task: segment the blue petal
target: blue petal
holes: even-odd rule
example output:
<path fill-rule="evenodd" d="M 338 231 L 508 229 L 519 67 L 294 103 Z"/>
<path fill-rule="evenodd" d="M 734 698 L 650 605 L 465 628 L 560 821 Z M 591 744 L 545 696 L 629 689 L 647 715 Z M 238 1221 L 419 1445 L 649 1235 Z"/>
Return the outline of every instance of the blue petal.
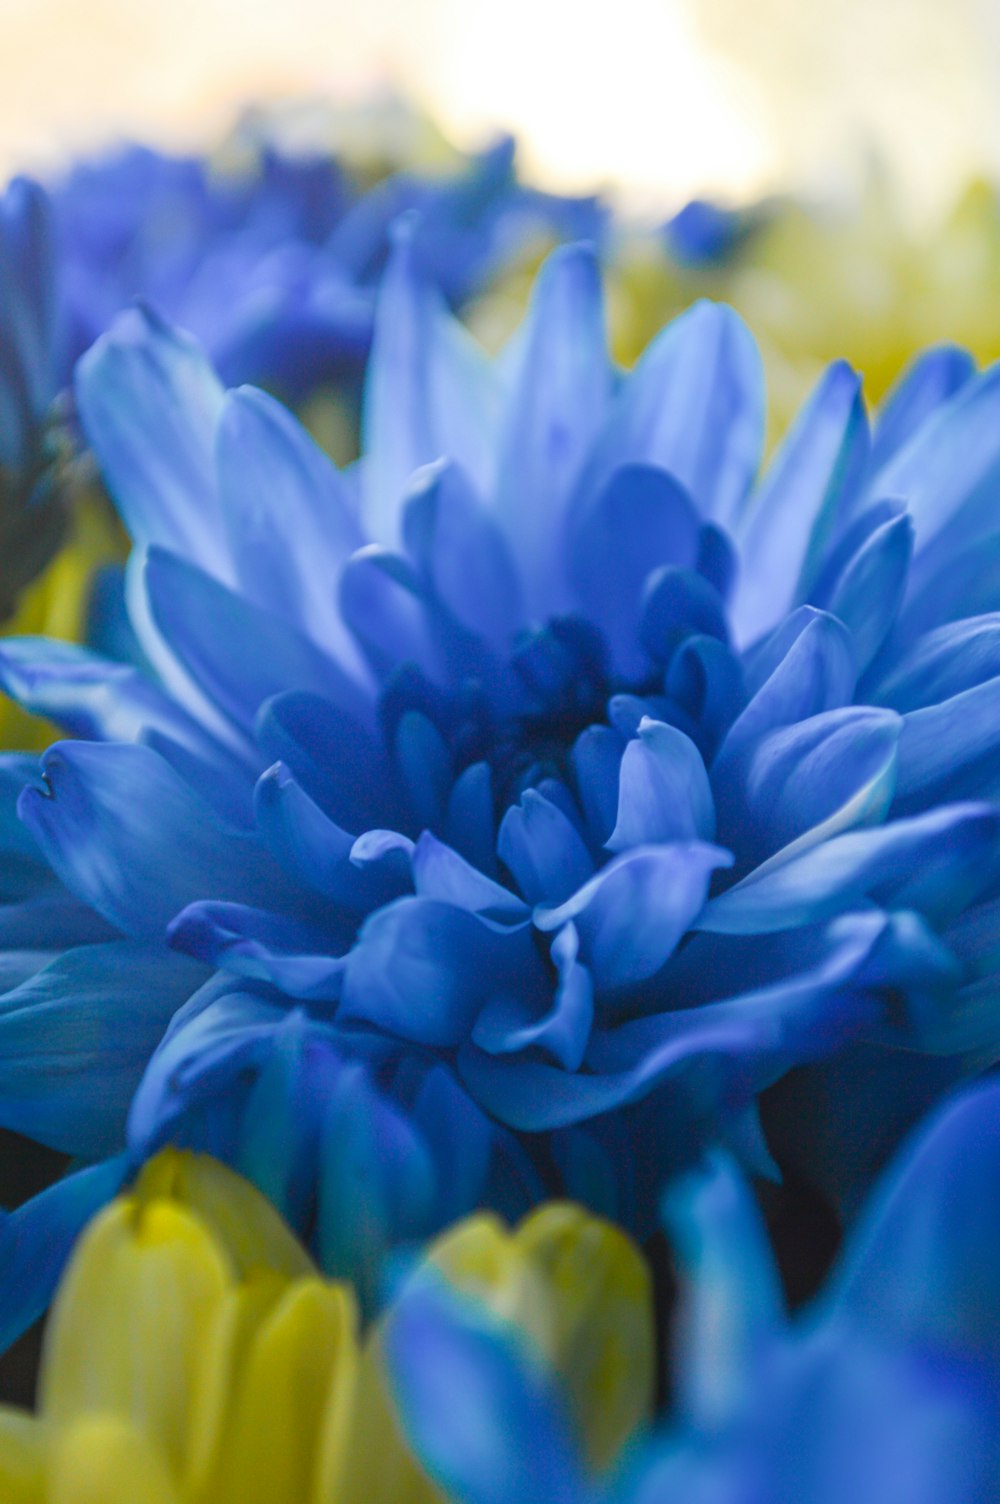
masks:
<path fill-rule="evenodd" d="M 286 409 L 263 392 L 247 387 L 227 394 L 215 441 L 222 511 L 239 588 L 253 603 L 294 623 L 350 669 L 356 667 L 357 656 L 336 611 L 335 581 L 348 556 L 364 543 L 346 481 Z"/>
<path fill-rule="evenodd" d="M 298 1027 L 294 1015 L 224 975 L 215 976 L 195 994 L 177 1014 L 151 1059 L 133 1100 L 127 1126 L 128 1144 L 135 1154 L 147 1156 L 176 1134 L 186 1115 L 221 1098 L 228 1110 L 240 1103 L 240 1084 L 271 1055 L 276 1035 L 283 1027 Z"/>
<path fill-rule="evenodd" d="M 1000 1378 L 1000 1290 L 996 1278 L 996 1251 L 1000 1210 L 1000 1087 L 988 1081 L 943 1107 L 920 1131 L 905 1157 L 889 1171 L 850 1241 L 841 1266 L 823 1303 L 828 1320 L 867 1326 L 879 1340 L 986 1359 L 995 1384 Z"/>
<path fill-rule="evenodd" d="M 160 949 L 123 941 L 68 949 L 0 996 L 0 1124 L 58 1149 L 91 1158 L 121 1147 L 129 1104 L 148 1061 L 174 1013 L 204 979 L 205 971 L 194 963 Z"/>
<path fill-rule="evenodd" d="M 522 620 L 521 585 L 506 542 L 493 516 L 482 506 L 461 470 L 451 462 L 441 461 L 424 469 L 408 493 L 403 519 L 403 536 L 409 554 L 419 566 L 434 595 L 466 629 L 480 634 L 497 647 L 503 649 Z"/>
<path fill-rule="evenodd" d="M 691 735 L 706 761 L 711 761 L 722 740 L 745 705 L 746 697 L 741 663 L 735 654 L 716 638 L 696 635 L 686 639 L 674 654 L 665 679 L 665 688 L 670 701 L 691 720 Z"/>
<path fill-rule="evenodd" d="M 944 531 L 949 542 L 970 544 L 976 537 L 993 530 L 995 510 L 993 502 L 1000 465 L 1000 368 L 994 367 L 967 382 L 916 431 L 911 440 L 871 477 L 866 493 L 873 501 L 885 496 L 904 496 L 915 526 L 917 557 Z"/>
<path fill-rule="evenodd" d="M 879 829 L 847 832 L 806 851 L 804 855 L 773 868 L 769 865 L 709 902 L 697 922 L 698 929 L 725 934 L 767 933 L 814 923 L 861 904 L 868 898 L 899 908 L 913 908 L 940 924 L 948 921 L 979 896 L 990 881 L 1000 850 L 1000 814 L 989 805 L 955 804 L 909 819 L 896 820 Z"/>
<path fill-rule="evenodd" d="M 430 832 L 424 832 L 416 843 L 412 859 L 414 886 L 419 895 L 440 900 L 503 925 L 525 924 L 530 918 L 529 908 L 517 895 L 485 875 L 448 846 L 440 842 Z"/>
<path fill-rule="evenodd" d="M 227 541 L 216 489 L 214 450 L 216 428 L 223 405 L 224 391 L 193 339 L 170 327 L 149 309 L 136 308 L 123 313 L 77 364 L 75 397 L 86 437 L 132 539 L 140 546 L 158 544 L 195 560 L 224 579 L 230 576 Z"/>
<path fill-rule="evenodd" d="M 893 626 L 904 595 L 913 547 L 914 532 L 912 521 L 906 514 L 884 523 L 870 535 L 846 565 L 823 605 L 848 627 L 852 635 L 859 672 L 863 671 L 872 660 Z"/>
<path fill-rule="evenodd" d="M 870 462 L 873 468 L 879 469 L 907 444 L 939 407 L 957 393 L 975 374 L 975 361 L 969 353 L 955 346 L 942 345 L 924 352 L 916 358 L 896 383 L 881 406 L 873 435 Z"/>
<path fill-rule="evenodd" d="M 851 503 L 860 466 L 867 457 L 868 433 L 858 376 L 842 361 L 827 370 L 775 457 L 737 531 L 742 565 L 729 618 L 738 642 L 752 642 L 769 630 L 806 594 L 826 548 Z M 899 493 L 880 489 L 877 496 Z"/>
<path fill-rule="evenodd" d="M 903 722 L 892 712 L 861 706 L 826 712 L 768 734 L 755 745 L 746 762 L 739 803 L 729 806 L 725 834 L 738 848 L 742 865 L 750 865 L 778 853 L 777 861 L 800 855 L 805 849 L 855 826 L 879 823 L 887 813 L 896 790 L 897 748 Z"/>
<path fill-rule="evenodd" d="M 740 509 L 759 464 L 763 440 L 764 402 L 761 362 L 754 340 L 738 316 L 728 307 L 701 301 L 677 318 L 651 344 L 622 386 L 581 478 L 580 496 L 591 499 L 606 485 L 612 472 L 623 463 L 640 462 L 668 470 L 691 495 L 702 513 L 728 525 Z"/>
<path fill-rule="evenodd" d="M 399 720 L 393 740 L 393 751 L 400 778 L 417 825 L 440 829 L 443 824 L 454 773 L 451 751 L 438 729 L 428 717 L 417 711 L 406 711 Z"/>
<path fill-rule="evenodd" d="M 885 934 L 884 916 L 864 915 L 829 938 L 828 952 L 813 969 L 722 1002 L 649 1016 L 611 1030 L 592 1032 L 585 1060 L 589 1070 L 572 1073 L 529 1057 L 495 1057 L 466 1044 L 457 1055 L 460 1073 L 471 1093 L 487 1111 L 522 1132 L 546 1131 L 600 1116 L 640 1100 L 669 1079 L 672 1092 L 663 1100 L 675 1135 L 690 1142 L 692 1130 L 713 1142 L 750 1104 L 753 1094 L 794 1064 L 832 1053 L 879 1016 L 879 1004 L 861 988 L 851 985 Z"/>
<path fill-rule="evenodd" d="M 391 256 L 380 290 L 364 397 L 363 432 L 362 518 L 369 538 L 393 546 L 399 541 L 401 503 L 411 475 L 422 466 L 443 457 L 457 461 L 467 471 L 480 495 L 490 494 L 495 451 L 498 393 L 495 379 L 481 351 L 447 309 L 440 293 L 419 270 L 414 253 L 412 221 L 395 228 Z"/>
<path fill-rule="evenodd" d="M 297 881 L 336 902 L 344 901 L 345 880 L 352 877 L 349 860 L 354 838 L 328 818 L 301 788 L 286 768 L 279 762 L 264 773 L 256 785 L 254 805 L 257 830 L 288 874 Z"/>
<path fill-rule="evenodd" d="M 365 923 L 346 963 L 339 1018 L 369 1022 L 392 1034 L 423 1044 L 447 1046 L 456 1044 L 470 1032 L 478 1012 L 493 995 L 533 985 L 540 967 L 527 931 L 502 930 L 465 911 L 434 898 L 402 898 L 373 914 Z"/>
<path fill-rule="evenodd" d="M 603 848 L 616 823 L 619 794 L 619 778 L 624 739 L 612 727 L 593 725 L 582 732 L 574 744 L 571 755 L 575 780 L 581 804 L 595 848 Z"/>
<path fill-rule="evenodd" d="M 184 559 L 160 549 L 151 549 L 145 567 L 145 587 L 154 622 L 167 645 L 216 705 L 242 729 L 250 731 L 262 703 L 284 690 L 293 689 L 324 695 L 363 722 L 371 723 L 371 701 L 355 680 L 350 679 L 338 663 L 289 623 L 233 591 Z"/>
<path fill-rule="evenodd" d="M 170 945 L 212 967 L 241 976 L 270 982 L 294 998 L 334 1000 L 339 997 L 344 964 L 338 955 L 348 948 L 352 927 L 343 921 L 327 930 L 297 919 L 241 904 L 199 901 L 185 907 L 169 924 L 167 934 Z"/>
<path fill-rule="evenodd" d="M 660 663 L 669 663 L 674 652 L 684 637 L 692 634 L 709 635 L 725 642 L 728 637 L 724 607 L 715 589 L 697 572 L 675 566 L 663 566 L 649 575 L 644 589 L 638 629 L 641 642 L 649 656 Z"/>
<path fill-rule="evenodd" d="M 845 627 L 834 618 L 805 606 L 792 615 L 762 648 L 749 667 L 759 683 L 747 705 L 731 727 L 712 766 L 712 784 L 721 819 L 730 802 L 738 803 L 742 769 L 755 744 L 768 733 L 845 705 L 851 702 L 856 677 L 853 646 Z"/>
<path fill-rule="evenodd" d="M 649 465 L 631 463 L 616 468 L 584 509 L 575 505 L 568 521 L 567 567 L 572 585 L 589 618 L 600 626 L 610 644 L 615 664 L 625 676 L 640 676 L 646 664 L 638 636 L 641 597 L 648 575 L 660 565 L 693 566 L 698 553 L 699 518 L 688 494 L 672 476 Z"/>
<path fill-rule="evenodd" d="M 119 928 L 137 936 L 161 936 L 173 915 L 195 898 L 222 897 L 251 902 L 287 893 L 290 886 L 254 839 L 224 828 L 200 798 L 150 748 L 124 743 L 60 742 L 41 759 L 45 788 L 27 787 L 19 800 L 19 811 L 51 865 L 67 887 Z"/>
<path fill-rule="evenodd" d="M 593 872 L 593 862 L 576 828 L 564 812 L 534 789 L 526 789 L 519 804 L 508 809 L 500 825 L 497 850 L 500 858 L 512 874 L 528 904 L 559 903 L 587 881 Z"/>
<path fill-rule="evenodd" d="M 456 779 L 449 798 L 445 821 L 444 834 L 449 844 L 482 872 L 492 876 L 497 870 L 495 852 L 496 830 L 494 813 L 491 770 L 486 762 L 469 765 Z"/>
<path fill-rule="evenodd" d="M 556 930 L 572 919 L 580 936 L 581 954 L 599 990 L 635 985 L 656 973 L 666 962 L 704 905 L 712 871 L 731 864 L 731 855 L 717 847 L 695 841 L 633 848 L 612 861 L 559 907 L 536 909 L 535 924 L 544 931 Z"/>
<path fill-rule="evenodd" d="M 941 702 L 906 714 L 900 739 L 897 797 L 901 810 L 923 807 L 937 797 L 993 797 L 997 787 L 996 752 L 1000 739 L 1000 677 L 996 677 Z"/>
<path fill-rule="evenodd" d="M 594 1017 L 593 985 L 588 970 L 577 961 L 578 937 L 574 926 L 568 923 L 553 939 L 552 954 L 560 979 L 551 1004 L 540 1011 L 535 1005 L 536 1000 L 522 995 L 499 995 L 484 1007 L 477 1020 L 471 1038 L 476 1046 L 492 1055 L 511 1055 L 531 1050 L 548 1057 L 568 1071 L 577 1071 L 583 1062 Z"/>
<path fill-rule="evenodd" d="M 415 663 L 432 680 L 443 678 L 441 657 L 434 632 L 436 624 L 424 586 L 410 564 L 400 556 L 376 545 L 369 545 L 353 555 L 342 572 L 339 587 L 339 601 L 341 613 L 369 664 L 380 679 L 384 679 L 402 663 Z"/>
<path fill-rule="evenodd" d="M 991 613 L 943 625 L 920 638 L 892 672 L 878 686 L 874 693 L 878 701 L 904 713 L 935 705 L 1000 675 L 1000 613 Z"/>
<path fill-rule="evenodd" d="M 90 739 L 124 741 L 136 740 L 154 729 L 203 747 L 207 737 L 186 712 L 136 668 L 101 657 L 76 644 L 43 637 L 6 637 L 0 646 L 0 687 L 28 711 L 56 721 L 73 735 Z"/>
<path fill-rule="evenodd" d="M 399 798 L 392 770 L 381 747 L 359 721 L 320 695 L 292 690 L 279 694 L 264 704 L 258 719 L 257 736 L 268 757 L 285 762 L 304 791 L 341 827 L 355 835 L 373 826 L 398 824 Z"/>
<path fill-rule="evenodd" d="M 579 245 L 559 248 L 548 257 L 536 279 L 525 324 L 517 337 L 519 365 L 501 443 L 495 509 L 519 561 L 529 614 L 539 620 L 567 607 L 566 583 L 562 576 L 562 531 L 566 506 L 586 455 L 603 421 L 612 394 L 612 368 L 607 354 L 602 287 L 593 249 Z"/>
<path fill-rule="evenodd" d="M 628 743 L 621 759 L 617 818 L 614 830 L 605 843 L 608 850 L 617 853 L 639 845 L 699 839 L 712 840 L 715 834 L 715 809 L 703 760 L 691 740 L 675 728 L 646 718 L 640 723 L 638 737 Z"/>
<path fill-rule="evenodd" d="M 13 1212 L 0 1214 L 0 1287 L 4 1292 L 0 1310 L 0 1351 L 4 1351 L 47 1310 L 76 1240 L 90 1219 L 118 1193 L 129 1167 L 124 1155 L 67 1175 Z"/>
<path fill-rule="evenodd" d="M 517 1335 L 480 1306 L 458 1296 L 426 1275 L 399 1297 L 384 1333 L 389 1371 L 403 1428 L 416 1455 L 449 1496 L 463 1504 L 578 1504 L 588 1496 L 568 1424 L 548 1375 Z"/>

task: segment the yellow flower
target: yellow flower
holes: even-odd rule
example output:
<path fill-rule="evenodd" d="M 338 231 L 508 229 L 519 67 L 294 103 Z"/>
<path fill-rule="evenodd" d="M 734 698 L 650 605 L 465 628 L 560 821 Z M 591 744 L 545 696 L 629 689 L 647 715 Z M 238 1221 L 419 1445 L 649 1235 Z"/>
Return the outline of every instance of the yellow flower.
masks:
<path fill-rule="evenodd" d="M 384 1374 L 382 1336 L 394 1310 L 363 1332 L 351 1287 L 323 1280 L 269 1203 L 241 1178 L 208 1158 L 166 1151 L 147 1167 L 132 1190 L 97 1217 L 81 1240 L 58 1295 L 47 1330 L 37 1417 L 0 1409 L 0 1498 L 7 1504 L 335 1504 L 431 1504 L 440 1497 L 402 1441 Z M 593 1466 L 606 1467 L 645 1419 L 652 1394 L 653 1334 L 650 1282 L 642 1257 L 622 1232 L 574 1206 L 552 1203 L 509 1230 L 491 1216 L 474 1216 L 446 1233 L 429 1249 L 428 1260 L 447 1281 L 524 1330 L 558 1379 Z"/>

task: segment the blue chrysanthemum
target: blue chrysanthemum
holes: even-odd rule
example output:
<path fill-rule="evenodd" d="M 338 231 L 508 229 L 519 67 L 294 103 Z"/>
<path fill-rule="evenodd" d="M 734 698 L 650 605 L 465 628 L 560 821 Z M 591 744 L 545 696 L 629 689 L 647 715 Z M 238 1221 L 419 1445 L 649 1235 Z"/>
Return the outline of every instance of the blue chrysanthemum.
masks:
<path fill-rule="evenodd" d="M 289 152 L 251 132 L 241 144 L 249 163 L 229 172 L 201 158 L 172 156 L 135 145 L 90 163 L 81 163 L 51 189 L 59 255 L 58 269 L 67 350 L 75 359 L 139 296 L 199 339 L 226 383 L 258 382 L 297 403 L 318 386 L 357 382 L 371 338 L 375 291 L 387 256 L 390 224 L 404 211 L 420 212 L 415 251 L 426 271 L 456 306 L 474 294 L 532 237 L 572 238 L 599 234 L 604 214 L 595 200 L 546 195 L 519 182 L 514 165 L 514 143 L 506 138 L 447 174 L 434 176 L 403 168 L 370 187 L 328 154 Z"/>
<path fill-rule="evenodd" d="M 358 466 L 340 474 L 278 403 L 254 390 L 226 392 L 195 344 L 147 313 L 129 312 L 79 363 L 76 398 L 87 437 L 133 539 L 128 602 L 141 653 L 130 664 L 36 638 L 5 643 L 0 668 L 8 692 L 79 738 L 52 747 L 32 788 L 24 760 L 7 760 L 3 782 L 6 907 L 0 918 L 11 988 L 0 1012 L 0 1123 L 92 1158 L 128 1144 L 140 1156 L 170 1137 L 207 1147 L 245 1169 L 318 1242 L 337 1273 L 479 1201 L 513 1204 L 556 1186 L 631 1220 L 670 1166 L 721 1140 L 758 1168 L 771 1164 L 755 1112 L 759 1094 L 794 1068 L 813 1071 L 814 1153 L 803 1166 L 847 1198 L 917 1109 L 996 1051 L 994 972 L 1000 896 L 1000 807 L 995 802 L 1000 651 L 993 489 L 1000 480 L 1000 372 L 976 375 L 961 352 L 936 349 L 916 365 L 870 431 L 856 374 L 835 364 L 760 480 L 763 392 L 754 341 L 730 310 L 701 303 L 664 331 L 627 377 L 606 355 L 599 275 L 587 248 L 557 252 L 542 271 L 524 328 L 496 362 L 485 360 L 423 276 L 411 226 L 401 229 L 381 292 Z M 779 1160 L 803 1155 L 777 1104 L 769 1141 Z M 828 1088 L 846 1059 L 858 1064 L 839 1096 Z M 868 1144 L 844 1141 L 854 1121 L 868 1121 Z"/>

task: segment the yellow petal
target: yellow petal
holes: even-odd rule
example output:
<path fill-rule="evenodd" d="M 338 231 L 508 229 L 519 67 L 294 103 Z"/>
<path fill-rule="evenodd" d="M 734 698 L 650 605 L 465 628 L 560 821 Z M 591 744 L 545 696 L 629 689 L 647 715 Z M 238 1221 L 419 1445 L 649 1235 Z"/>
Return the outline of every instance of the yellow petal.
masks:
<path fill-rule="evenodd" d="M 47 1504 L 182 1504 L 171 1482 L 166 1466 L 154 1447 L 126 1420 L 112 1415 L 93 1415 L 72 1425 L 58 1436 L 53 1447 Z"/>
<path fill-rule="evenodd" d="M 42 1504 L 45 1499 L 45 1473 L 46 1429 L 35 1417 L 13 1410 L 0 1409 L 0 1497 L 4 1504 Z"/>
<path fill-rule="evenodd" d="M 552 1347 L 552 1317 L 546 1284 L 510 1230 L 492 1214 L 478 1214 L 457 1224 L 438 1238 L 428 1250 L 427 1262 L 436 1267 L 456 1289 L 481 1299 L 499 1316 L 517 1323 L 546 1354 Z"/>
<path fill-rule="evenodd" d="M 230 1284 L 230 1269 L 208 1230 L 192 1214 L 164 1200 L 142 1205 L 130 1197 L 119 1199 L 95 1219 L 81 1241 L 57 1297 L 47 1331 L 40 1385 L 42 1414 L 60 1426 L 90 1413 L 105 1412 L 129 1420 L 159 1447 L 176 1477 L 182 1475 L 189 1435 L 193 1381 L 199 1362 L 199 1349 Z"/>
<path fill-rule="evenodd" d="M 336 1405 L 345 1375 L 353 1376 L 357 1353 L 357 1317 L 353 1297 L 347 1288 L 315 1279 L 304 1279 L 291 1284 L 254 1335 L 236 1379 L 229 1423 L 219 1445 L 214 1475 L 203 1497 L 212 1504 L 304 1504 L 312 1495 L 320 1467 L 329 1406 Z"/>
<path fill-rule="evenodd" d="M 548 1203 L 524 1220 L 514 1234 L 515 1245 L 547 1287 L 550 1335 L 541 1343 L 560 1378 L 590 1465 L 601 1470 L 610 1464 L 633 1433 L 649 1417 L 653 1396 L 655 1353 L 653 1295 L 649 1269 L 639 1249 L 621 1229 L 569 1203 Z"/>
<path fill-rule="evenodd" d="M 162 1198 L 189 1207 L 211 1231 L 220 1247 L 224 1248 L 238 1276 L 263 1267 L 294 1278 L 315 1274 L 314 1264 L 274 1207 L 250 1182 L 210 1156 L 166 1148 L 143 1168 L 132 1193 L 141 1202 Z"/>
<path fill-rule="evenodd" d="M 184 1483 L 184 1497 L 199 1498 L 205 1495 L 216 1470 L 223 1438 L 230 1423 L 239 1374 L 259 1330 L 284 1295 L 290 1283 L 286 1276 L 263 1270 L 249 1275 L 240 1285 L 228 1291 L 205 1330 L 192 1383 L 191 1420 Z"/>

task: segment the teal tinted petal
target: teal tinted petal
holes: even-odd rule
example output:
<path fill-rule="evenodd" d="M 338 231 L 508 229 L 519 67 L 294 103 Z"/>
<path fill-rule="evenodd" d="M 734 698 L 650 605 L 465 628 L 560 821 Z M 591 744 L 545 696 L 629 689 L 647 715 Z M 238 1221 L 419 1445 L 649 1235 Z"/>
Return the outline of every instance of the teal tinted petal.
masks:
<path fill-rule="evenodd" d="M 75 1242 L 91 1218 L 118 1193 L 130 1167 L 125 1154 L 68 1175 L 14 1211 L 0 1214 L 0 1281 L 5 1295 L 0 1310 L 0 1350 L 5 1350 L 44 1314 L 53 1296 Z"/>
<path fill-rule="evenodd" d="M 784 1322 L 784 1306 L 780 1283 L 761 1217 L 748 1186 L 728 1159 L 716 1155 L 703 1167 L 669 1186 L 662 1211 L 682 1279 L 682 1302 L 674 1349 L 674 1374 L 683 1421 L 710 1429 L 727 1420 L 753 1383 L 755 1368 L 781 1333 Z"/>
<path fill-rule="evenodd" d="M 171 954 L 162 947 L 119 941 L 68 948 L 59 955 L 38 957 L 41 964 L 0 996 L 0 1124 L 59 1150 L 94 1157 L 117 1150 L 123 1143 L 128 1107 L 147 1063 L 176 1011 L 203 982 L 206 971 L 192 960 Z"/>
<path fill-rule="evenodd" d="M 292 997 L 333 1001 L 339 996 L 344 964 L 337 950 L 346 951 L 352 931 L 344 920 L 323 926 L 242 904 L 202 900 L 187 906 L 171 922 L 166 933 L 171 946 L 211 967 L 240 976 L 270 982 Z"/>

